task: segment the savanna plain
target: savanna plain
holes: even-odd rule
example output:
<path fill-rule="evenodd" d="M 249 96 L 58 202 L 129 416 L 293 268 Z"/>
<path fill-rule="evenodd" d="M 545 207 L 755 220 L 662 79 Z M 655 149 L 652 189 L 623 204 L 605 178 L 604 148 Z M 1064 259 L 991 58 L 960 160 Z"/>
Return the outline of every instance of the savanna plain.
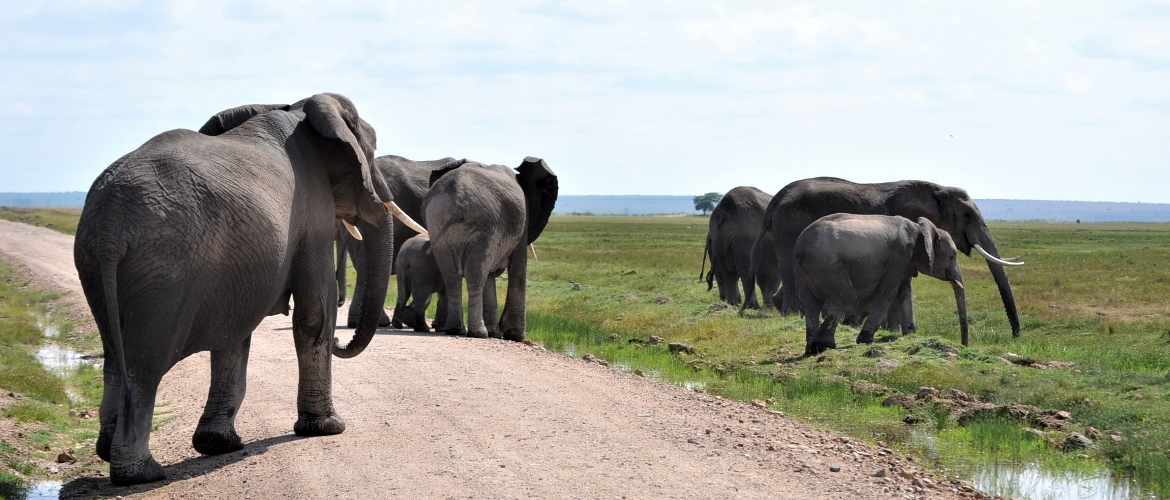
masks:
<path fill-rule="evenodd" d="M 539 260 L 529 266 L 529 338 L 547 348 L 577 357 L 591 355 L 621 369 L 725 397 L 748 401 L 842 434 L 910 454 L 941 475 L 966 479 L 996 467 L 1034 470 L 1053 475 L 1106 475 L 1128 496 L 1170 498 L 1170 228 L 1170 224 L 1113 224 L 991 223 L 991 228 L 1004 255 L 1026 254 L 1026 265 L 1009 271 L 1021 315 L 1022 333 L 1013 339 L 993 281 L 982 259 L 962 257 L 971 325 L 970 346 L 962 347 L 950 285 L 922 276 L 913 282 L 918 331 L 905 337 L 882 331 L 872 346 L 853 344 L 857 331 L 843 325 L 838 331 L 838 348 L 818 357 L 803 357 L 804 321 L 796 316 L 783 317 L 771 309 L 740 314 L 699 280 L 707 218 L 695 217 L 554 216 L 536 244 Z M 80 409 L 94 407 L 100 394 L 100 376 L 82 369 L 67 379 L 51 376 L 34 358 L 53 296 L 28 291 L 19 278 L 0 272 L 0 356 L 0 387 L 23 396 L 3 403 L 5 418 L 37 430 L 0 445 L 0 494 L 18 489 L 22 478 L 37 475 L 27 460 L 74 443 L 78 454 L 91 454 L 97 422 L 76 417 Z M 0 217 L 72 233 L 79 209 L 2 209 Z M 93 350 L 96 339 L 71 334 L 67 317 L 59 341 L 73 343 L 79 351 Z M 1007 481 L 983 490 L 994 494 L 1025 496 Z M 396 301 L 392 285 L 388 307 Z"/>

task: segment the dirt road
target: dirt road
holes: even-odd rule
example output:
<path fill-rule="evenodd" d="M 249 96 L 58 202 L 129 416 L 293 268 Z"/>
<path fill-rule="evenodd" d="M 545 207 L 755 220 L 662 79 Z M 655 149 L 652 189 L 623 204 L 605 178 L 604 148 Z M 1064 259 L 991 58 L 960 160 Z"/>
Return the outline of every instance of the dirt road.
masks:
<path fill-rule="evenodd" d="M 248 394 L 237 420 L 238 431 L 247 444 L 243 451 L 212 457 L 199 456 L 189 443 L 208 390 L 208 353 L 194 355 L 175 366 L 164 379 L 160 399 L 178 418 L 152 433 L 152 448 L 169 475 L 167 481 L 129 488 L 114 488 L 105 477 L 80 478 L 65 485 L 63 497 L 116 496 L 140 498 L 845 498 L 959 498 L 952 485 L 902 477 L 917 465 L 861 443 L 852 443 L 749 405 L 725 400 L 517 343 L 383 330 L 363 354 L 351 360 L 334 359 L 334 405 L 347 423 L 346 433 L 330 437 L 300 438 L 293 435 L 297 370 L 288 317 L 274 316 L 264 321 L 254 334 L 248 372 Z M 85 305 L 72 261 L 72 238 L 52 231 L 0 220 L 0 251 L 35 275 L 40 283 L 62 290 L 81 308 Z"/>

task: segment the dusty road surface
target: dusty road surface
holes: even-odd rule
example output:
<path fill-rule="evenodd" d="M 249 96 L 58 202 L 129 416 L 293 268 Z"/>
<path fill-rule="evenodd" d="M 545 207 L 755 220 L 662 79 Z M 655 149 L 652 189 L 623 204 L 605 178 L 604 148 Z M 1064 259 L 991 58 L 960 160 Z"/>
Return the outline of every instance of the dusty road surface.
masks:
<path fill-rule="evenodd" d="M 960 498 L 955 485 L 912 474 L 916 464 L 861 443 L 853 443 L 752 406 L 698 393 L 518 343 L 385 330 L 360 357 L 333 360 L 334 405 L 348 424 L 345 434 L 301 439 L 293 435 L 297 371 L 289 318 L 277 315 L 264 321 L 254 334 L 248 372 L 248 392 L 236 425 L 247 446 L 241 451 L 214 457 L 199 456 L 189 443 L 208 390 L 209 355 L 202 352 L 181 362 L 164 378 L 159 401 L 178 418 L 152 433 L 152 449 L 169 476 L 166 481 L 127 488 L 113 487 L 106 477 L 84 477 L 65 484 L 62 497 L 189 498 L 779 498 L 791 499 Z M 63 290 L 76 307 L 85 307 L 72 261 L 72 238 L 47 230 L 0 220 L 0 249 L 8 261 L 24 266 L 39 284 Z"/>

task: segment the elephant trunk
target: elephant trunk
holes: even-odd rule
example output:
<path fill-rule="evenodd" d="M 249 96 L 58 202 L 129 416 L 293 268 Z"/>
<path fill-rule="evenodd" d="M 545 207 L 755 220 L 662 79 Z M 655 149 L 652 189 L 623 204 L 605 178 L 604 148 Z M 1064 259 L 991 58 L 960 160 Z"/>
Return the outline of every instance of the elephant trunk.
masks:
<path fill-rule="evenodd" d="M 340 346 L 339 342 L 335 337 L 332 351 L 335 356 L 342 358 L 351 358 L 361 353 L 370 343 L 384 313 L 383 307 L 387 293 L 393 250 L 393 222 L 391 217 L 386 216 L 380 226 L 374 226 L 357 217 L 357 225 L 364 237 L 363 241 L 365 257 L 362 268 L 358 270 L 359 274 L 365 276 L 361 293 L 355 292 L 355 297 L 361 296 L 361 311 L 353 338 L 345 347 Z"/>
<path fill-rule="evenodd" d="M 961 334 L 961 341 L 964 346 L 968 346 L 969 325 L 965 295 L 965 290 L 961 280 L 955 280 L 951 282 L 955 296 L 956 304 L 960 322 Z"/>
<path fill-rule="evenodd" d="M 1012 331 L 1013 337 L 1018 337 L 1020 333 L 1020 325 L 1015 298 L 1004 266 L 988 259 L 987 263 L 990 271 L 997 285 Z M 972 243 L 979 243 L 989 253 L 998 258 L 1002 258 L 994 239 L 990 235 L 990 230 L 984 227 L 982 237 L 977 239 Z"/>

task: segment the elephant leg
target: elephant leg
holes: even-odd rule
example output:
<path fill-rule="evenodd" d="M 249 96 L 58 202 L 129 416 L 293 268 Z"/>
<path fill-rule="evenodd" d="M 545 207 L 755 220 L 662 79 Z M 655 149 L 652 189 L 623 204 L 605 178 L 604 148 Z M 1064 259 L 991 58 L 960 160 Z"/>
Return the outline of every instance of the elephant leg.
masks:
<path fill-rule="evenodd" d="M 487 273 L 479 269 L 470 269 L 466 275 L 468 299 L 467 322 L 467 336 L 475 338 L 487 338 L 489 333 L 484 323 L 484 292 L 487 279 Z"/>
<path fill-rule="evenodd" d="M 153 457 L 149 448 L 149 443 L 158 384 L 161 379 L 161 373 L 141 370 L 129 370 L 131 380 L 130 389 L 130 402 L 121 401 L 121 411 L 115 410 L 118 414 L 110 450 L 110 478 L 115 485 L 126 485 L 146 483 L 162 480 L 167 476 L 162 467 Z M 157 363 L 168 368 L 169 364 Z M 115 390 L 121 390 L 120 386 Z"/>
<path fill-rule="evenodd" d="M 315 286 L 320 280 L 311 279 L 312 272 L 304 272 L 309 278 L 294 287 L 293 295 L 296 305 L 293 314 L 293 334 L 299 369 L 297 404 L 298 418 L 294 426 L 294 433 L 299 436 L 311 436 L 339 434 L 345 430 L 345 423 L 335 411 L 332 404 L 331 377 L 332 346 L 336 309 L 323 306 L 334 301 L 332 286 L 325 293 Z"/>
<path fill-rule="evenodd" d="M 445 331 L 447 322 L 447 307 L 448 299 L 445 287 L 440 287 L 437 293 L 438 299 L 437 297 L 436 313 L 432 325 L 433 329 L 437 332 Z"/>
<path fill-rule="evenodd" d="M 240 343 L 226 349 L 211 352 L 211 380 L 208 399 L 203 413 L 192 439 L 193 446 L 200 454 L 211 455 L 221 454 L 243 449 L 243 444 L 234 427 L 234 420 L 246 393 L 246 373 L 251 336 L 249 335 Z"/>
<path fill-rule="evenodd" d="M 410 294 L 410 288 L 405 271 L 397 274 L 397 297 L 393 315 L 391 319 L 391 326 L 396 329 L 402 329 L 404 321 L 403 315 L 407 307 L 407 300 Z M 414 326 L 408 321 L 406 322 L 410 326 Z"/>
<path fill-rule="evenodd" d="M 526 279 L 527 249 L 523 238 L 519 246 L 512 253 L 509 259 L 508 270 L 508 286 L 502 315 L 499 324 L 504 339 L 515 341 L 525 341 L 526 337 Z"/>
<path fill-rule="evenodd" d="M 861 344 L 872 344 L 874 340 L 874 334 L 879 327 L 886 321 L 886 317 L 893 304 L 892 300 L 884 298 L 879 298 L 870 305 L 870 311 L 856 339 L 856 343 Z"/>
<path fill-rule="evenodd" d="M 483 320 L 488 329 L 489 336 L 493 338 L 502 338 L 502 333 L 500 330 L 498 321 L 499 317 L 498 301 L 496 287 L 496 276 L 489 276 L 485 283 L 483 295 Z"/>
<path fill-rule="evenodd" d="M 411 312 L 412 311 L 414 323 L 413 328 L 415 332 L 429 332 L 430 328 L 427 323 L 425 314 L 431 302 L 431 293 L 428 289 L 424 295 L 416 291 L 410 307 Z"/>
<path fill-rule="evenodd" d="M 103 365 L 103 395 L 99 412 L 100 428 L 95 450 L 98 457 L 107 462 L 111 462 L 111 446 L 115 432 L 118 419 L 118 415 L 123 403 L 122 392 L 123 388 L 120 373 L 115 363 L 108 361 Z M 104 360 L 115 360 L 113 354 L 106 348 Z"/>
<path fill-rule="evenodd" d="M 902 335 L 907 335 L 916 332 L 916 321 L 912 299 L 912 291 L 910 283 L 910 278 L 906 278 L 902 285 L 899 289 L 897 297 L 890 311 L 897 309 L 899 316 L 899 322 L 900 330 Z"/>
<path fill-rule="evenodd" d="M 806 346 L 805 355 L 810 355 L 818 353 L 813 346 L 813 341 L 817 337 L 820 330 L 820 319 L 823 303 L 818 299 L 810 294 L 801 293 L 801 299 L 804 304 L 806 329 Z"/>
<path fill-rule="evenodd" d="M 446 291 L 446 306 L 444 332 L 448 335 L 462 335 L 466 333 L 463 323 L 462 304 L 462 282 L 456 274 L 453 279 L 448 277 L 454 275 L 444 272 L 444 287 Z"/>

